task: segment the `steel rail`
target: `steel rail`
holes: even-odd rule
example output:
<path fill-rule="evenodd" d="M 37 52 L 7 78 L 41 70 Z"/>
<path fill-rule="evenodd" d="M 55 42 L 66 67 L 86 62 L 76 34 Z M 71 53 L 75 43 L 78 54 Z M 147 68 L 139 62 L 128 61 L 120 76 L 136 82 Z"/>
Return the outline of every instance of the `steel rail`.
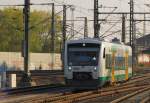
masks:
<path fill-rule="evenodd" d="M 59 103 L 68 103 L 77 102 L 85 100 L 94 98 L 102 96 L 100 97 L 105 96 L 106 96 L 114 94 L 119 93 L 130 91 L 132 91 L 145 88 L 147 86 L 143 86 L 141 87 L 136 87 L 132 88 L 134 87 L 130 88 L 122 89 L 109 91 L 105 92 L 90 92 L 92 93 L 88 92 L 86 94 L 86 92 L 82 94 L 73 95 L 63 98 L 59 98 L 59 100 L 50 101 L 48 102 Z"/>
<path fill-rule="evenodd" d="M 19 94 L 27 92 L 32 92 L 46 89 L 51 89 L 56 88 L 65 87 L 65 85 L 61 84 L 57 84 L 55 85 L 44 85 L 38 86 L 26 87 L 18 88 L 8 89 L 2 90 L 3 93 L 7 93 L 8 95 Z"/>
<path fill-rule="evenodd" d="M 148 97 L 144 98 L 141 102 L 140 100 L 140 103 L 148 103 L 150 101 L 150 97 Z"/>
<path fill-rule="evenodd" d="M 43 97 L 42 95 L 42 97 L 35 100 L 35 99 L 30 100 L 26 102 L 26 101 L 23 103 L 31 102 L 40 103 L 47 102 L 45 103 L 49 102 L 53 102 L 56 103 L 54 102 L 58 103 L 66 101 L 67 102 L 69 98 L 72 102 L 74 101 L 85 100 L 89 98 L 94 98 L 100 95 L 100 96 L 104 96 L 113 94 L 121 92 L 136 90 L 140 89 L 145 88 L 145 85 L 148 85 L 146 83 L 141 85 L 137 85 L 133 84 L 135 82 L 132 82 L 132 83 L 120 86 L 116 86 L 111 88 L 105 88 L 101 90 L 95 91 L 91 91 L 80 93 L 72 94 L 70 91 L 70 93 L 66 95 L 60 94 L 56 96 L 45 96 Z M 139 79 L 142 80 L 146 78 L 147 79 L 148 74 L 145 78 L 145 76 L 141 76 L 137 78 L 134 79 L 138 79 L 139 82 Z"/>
<path fill-rule="evenodd" d="M 124 96 L 112 101 L 111 103 L 118 103 L 123 101 L 136 95 L 146 91 L 149 90 L 150 90 L 150 86 L 145 88 L 144 88 L 140 90 L 134 92 L 130 94 Z"/>
<path fill-rule="evenodd" d="M 52 102 L 55 103 L 63 103 L 74 102 L 88 99 L 95 98 L 99 96 L 104 96 L 111 95 L 116 93 L 120 93 L 128 91 L 132 91 L 142 89 L 146 87 L 148 85 L 141 85 L 143 86 L 138 86 L 134 87 L 134 86 L 129 87 L 125 87 L 121 89 L 121 86 L 119 89 L 118 87 L 111 89 L 113 90 L 108 89 L 107 91 L 105 90 L 106 91 L 99 90 L 101 91 L 94 91 L 96 90 L 92 91 L 84 92 L 81 93 L 69 94 L 56 97 L 52 97 L 54 98 L 50 97 L 46 98 L 45 99 L 36 101 L 36 103 L 45 103 L 46 100 L 46 103 Z M 148 86 L 150 86 L 149 84 Z"/>

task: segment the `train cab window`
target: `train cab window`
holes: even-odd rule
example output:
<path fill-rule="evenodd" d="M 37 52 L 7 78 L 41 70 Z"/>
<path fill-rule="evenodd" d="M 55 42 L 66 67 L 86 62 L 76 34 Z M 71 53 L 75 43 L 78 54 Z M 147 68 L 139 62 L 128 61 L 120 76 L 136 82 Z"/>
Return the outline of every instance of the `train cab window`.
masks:
<path fill-rule="evenodd" d="M 105 58 L 105 49 L 104 47 L 103 54 L 103 58 Z"/>
<path fill-rule="evenodd" d="M 100 46 L 99 44 L 95 44 L 85 43 L 84 47 L 83 44 L 76 44 L 72 45 L 74 44 L 68 46 L 68 65 L 71 66 L 97 66 L 98 64 L 98 62 L 99 58 L 98 60 L 99 54 Z"/>

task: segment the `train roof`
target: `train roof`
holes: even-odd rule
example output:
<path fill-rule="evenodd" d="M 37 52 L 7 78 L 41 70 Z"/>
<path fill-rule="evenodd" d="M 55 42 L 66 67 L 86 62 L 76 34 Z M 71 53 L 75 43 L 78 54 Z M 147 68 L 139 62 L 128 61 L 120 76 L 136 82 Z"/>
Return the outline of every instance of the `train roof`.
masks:
<path fill-rule="evenodd" d="M 98 39 L 94 38 L 87 38 L 83 39 L 73 40 L 69 40 L 66 42 L 70 44 L 73 43 L 96 43 L 101 44 L 99 43 L 103 42 Z"/>
<path fill-rule="evenodd" d="M 124 44 L 125 43 L 119 42 L 121 43 L 115 42 L 108 42 L 101 40 L 97 38 L 86 38 L 84 39 L 73 40 L 69 40 L 65 43 L 69 44 L 76 43 L 95 43 L 99 44 L 103 43 L 107 44 L 105 43 L 109 44 L 113 44 L 120 45 L 129 46 Z"/>
<path fill-rule="evenodd" d="M 123 44 L 125 43 L 112 42 L 108 42 L 101 40 L 97 38 L 86 38 L 84 39 L 73 40 L 69 40 L 65 43 L 69 44 L 76 43 L 91 43 L 102 44 L 103 43 L 105 45 L 110 44 L 108 45 L 112 45 L 112 44 L 117 46 L 121 46 L 121 45 L 132 48 L 130 46 Z"/>

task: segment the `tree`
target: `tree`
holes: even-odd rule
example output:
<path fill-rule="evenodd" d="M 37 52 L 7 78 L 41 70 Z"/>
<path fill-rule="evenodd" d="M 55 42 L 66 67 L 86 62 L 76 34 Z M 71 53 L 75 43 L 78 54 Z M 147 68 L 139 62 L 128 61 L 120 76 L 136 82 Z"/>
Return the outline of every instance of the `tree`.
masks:
<path fill-rule="evenodd" d="M 18 8 L 10 7 L 12 8 L 5 8 L 0 10 L 0 51 L 4 51 L 17 52 L 21 51 L 22 46 L 21 48 L 22 41 L 24 37 L 24 29 L 23 18 L 23 14 L 22 9 Z M 50 13 L 49 13 L 45 11 L 37 11 L 35 10 L 30 12 L 30 20 L 29 38 L 30 38 L 29 42 L 30 51 L 33 52 L 50 52 L 50 32 L 51 22 L 50 17 L 51 17 Z M 55 39 L 58 40 L 57 36 L 61 31 L 61 23 L 59 22 L 61 18 L 60 16 L 56 16 L 56 30 L 57 30 Z M 56 48 L 58 48 L 59 45 L 56 45 Z M 56 49 L 57 51 L 58 53 L 58 49 Z M 45 20 L 44 22 L 42 21 Z M 57 40 L 56 42 L 58 42 Z"/>

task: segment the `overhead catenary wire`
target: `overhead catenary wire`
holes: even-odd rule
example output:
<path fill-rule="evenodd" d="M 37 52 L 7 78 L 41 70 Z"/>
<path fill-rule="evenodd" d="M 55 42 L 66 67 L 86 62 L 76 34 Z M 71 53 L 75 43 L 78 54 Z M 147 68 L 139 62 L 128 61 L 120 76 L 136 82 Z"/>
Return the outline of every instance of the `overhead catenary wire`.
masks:
<path fill-rule="evenodd" d="M 81 27 L 78 31 L 74 29 L 72 29 L 70 25 L 67 25 L 67 29 L 68 28 L 71 30 L 75 31 L 80 34 L 83 35 L 85 34 L 81 33 L 79 32 L 85 28 L 83 27 Z"/>
<path fill-rule="evenodd" d="M 31 3 L 28 5 L 32 6 L 45 5 L 52 5 L 54 3 Z M 7 5 L 3 4 L 5 5 L 0 5 L 1 6 L 5 7 L 14 6 L 20 6 L 24 7 L 26 5 L 24 4 L 17 4 Z M 61 5 L 54 5 L 57 6 L 63 6 Z"/>
<path fill-rule="evenodd" d="M 113 35 L 119 32 L 121 32 L 121 30 L 117 30 L 119 31 L 116 31 L 110 34 L 103 36 L 101 37 L 104 38 L 105 38 L 111 35 Z M 141 22 L 141 21 L 137 22 L 134 24 L 137 24 Z M 127 28 L 126 26 L 126 29 L 130 27 L 129 25 Z"/>
<path fill-rule="evenodd" d="M 77 9 L 76 9 L 76 12 L 80 12 L 80 13 L 83 13 L 84 12 L 87 15 L 88 13 L 85 12 L 90 10 L 89 9 L 80 6 L 82 6 L 74 5 Z M 58 0 L 52 0 L 52 2 L 54 2 L 58 4 L 58 7 L 59 5 L 69 5 L 66 3 L 65 2 L 58 2 Z M 36 6 L 36 5 L 50 5 L 51 3 L 39 3 L 39 4 L 36 4 L 36 3 L 30 3 L 30 5 L 33 5 L 34 6 L 34 5 Z M 21 4 L 18 4 L 18 5 L 1 5 L 1 6 L 25 6 Z M 47 20 L 49 20 L 50 18 L 47 18 L 47 20 L 44 21 L 42 20 L 39 24 L 47 22 Z M 36 25 L 34 25 L 30 27 L 31 29 L 34 28 Z M 69 22 L 69 20 L 67 22 Z M 110 22 L 107 22 L 110 23 Z M 60 13 L 62 13 L 60 12 Z M 124 1 L 123 1 L 124 2 Z M 80 10 L 81 9 L 81 10 Z M 108 21 L 108 20 L 107 21 Z M 37 24 L 38 25 L 38 24 Z M 109 31 L 108 32 L 109 32 Z"/>
<path fill-rule="evenodd" d="M 49 18 L 46 18 L 38 23 L 30 27 L 30 29 L 34 28 L 35 26 L 43 23 L 49 21 L 49 19 L 52 17 L 47 17 Z M 62 10 L 60 11 L 56 13 L 55 12 L 55 16 L 61 13 L 62 12 L 64 11 Z M 67 9 L 71 7 L 69 6 L 67 7 L 65 8 Z"/>

